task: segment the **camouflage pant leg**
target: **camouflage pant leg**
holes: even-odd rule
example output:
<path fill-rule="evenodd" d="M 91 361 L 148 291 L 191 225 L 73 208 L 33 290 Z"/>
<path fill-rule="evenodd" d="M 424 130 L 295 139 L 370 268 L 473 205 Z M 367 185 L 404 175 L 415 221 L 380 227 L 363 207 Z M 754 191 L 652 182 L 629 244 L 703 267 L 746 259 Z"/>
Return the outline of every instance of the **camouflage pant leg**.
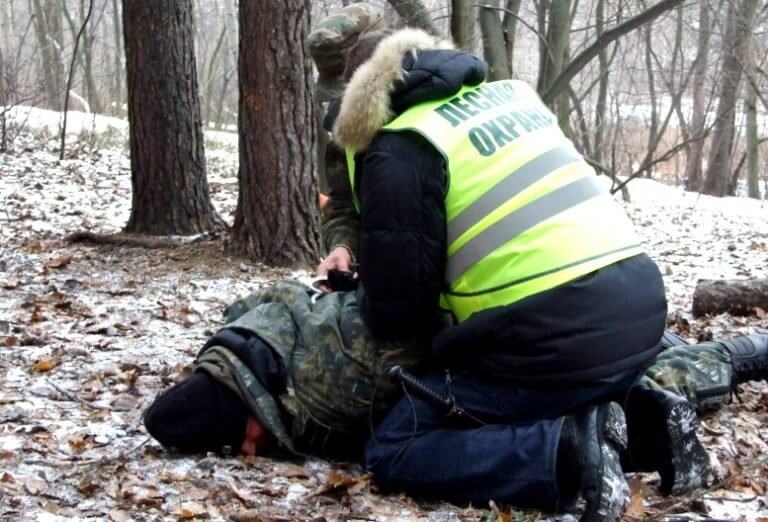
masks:
<path fill-rule="evenodd" d="M 696 345 L 675 346 L 661 353 L 652 366 L 647 369 L 643 379 L 644 383 L 652 387 L 666 390 L 685 397 L 701 411 L 716 409 L 729 402 L 732 378 L 731 355 L 718 343 L 713 342 Z"/>

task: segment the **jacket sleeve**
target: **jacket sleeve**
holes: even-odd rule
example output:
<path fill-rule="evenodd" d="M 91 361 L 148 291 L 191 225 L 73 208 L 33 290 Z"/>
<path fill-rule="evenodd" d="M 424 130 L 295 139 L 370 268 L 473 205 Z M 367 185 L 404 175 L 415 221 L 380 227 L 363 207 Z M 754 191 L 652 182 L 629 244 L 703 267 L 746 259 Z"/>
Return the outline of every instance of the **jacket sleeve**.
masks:
<path fill-rule="evenodd" d="M 351 250 L 354 256 L 358 256 L 358 240 L 360 232 L 360 220 L 354 205 L 347 170 L 345 152 L 332 143 L 329 143 L 326 149 L 325 164 L 329 193 L 329 200 L 323 212 L 322 234 L 326 253 L 330 252 L 336 246 L 343 245 Z"/>
<path fill-rule="evenodd" d="M 443 284 L 446 250 L 446 225 L 444 199 L 446 184 L 445 163 L 440 153 L 422 137 L 413 133 L 381 133 L 363 156 L 358 156 L 356 185 L 361 206 L 361 228 L 359 258 L 360 285 L 358 295 L 362 315 L 367 325 L 376 336 L 385 339 L 402 339 L 414 336 L 431 335 L 438 312 L 439 297 Z"/>

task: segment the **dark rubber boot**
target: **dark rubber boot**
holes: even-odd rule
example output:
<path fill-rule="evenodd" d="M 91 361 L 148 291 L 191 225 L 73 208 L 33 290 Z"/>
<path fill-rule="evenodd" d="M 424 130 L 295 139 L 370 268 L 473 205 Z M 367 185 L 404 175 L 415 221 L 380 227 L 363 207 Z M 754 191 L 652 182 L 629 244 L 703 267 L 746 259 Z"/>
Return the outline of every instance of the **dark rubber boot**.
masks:
<path fill-rule="evenodd" d="M 578 483 L 580 491 L 586 502 L 586 508 L 580 522 L 615 521 L 620 520 L 629 502 L 630 491 L 621 468 L 619 453 L 627 448 L 627 436 L 625 416 L 620 406 L 614 402 L 590 408 L 586 413 L 567 418 L 563 426 L 560 444 L 559 458 L 566 460 L 562 469 L 567 469 L 578 475 Z"/>
<path fill-rule="evenodd" d="M 768 334 L 752 334 L 750 335 L 742 336 L 726 341 L 719 341 L 719 344 L 723 346 L 730 354 L 732 358 L 733 374 L 733 380 L 732 385 L 735 385 L 754 380 L 768 380 Z"/>
<path fill-rule="evenodd" d="M 709 458 L 696 433 L 698 421 L 694 405 L 673 393 L 656 389 L 640 384 L 633 387 L 630 391 L 627 403 L 627 420 L 629 440 L 629 451 L 624 459 L 625 469 L 635 471 L 657 471 L 660 475 L 661 481 L 660 490 L 664 495 L 685 493 L 705 485 L 710 472 Z"/>

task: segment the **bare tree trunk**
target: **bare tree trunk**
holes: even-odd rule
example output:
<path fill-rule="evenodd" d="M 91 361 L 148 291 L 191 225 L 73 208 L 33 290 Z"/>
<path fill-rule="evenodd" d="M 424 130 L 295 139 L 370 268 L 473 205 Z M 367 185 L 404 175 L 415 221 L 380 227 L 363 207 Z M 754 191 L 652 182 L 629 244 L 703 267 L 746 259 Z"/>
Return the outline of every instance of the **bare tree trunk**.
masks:
<path fill-rule="evenodd" d="M 599 68 L 598 93 L 595 108 L 595 122 L 593 156 L 597 162 L 602 162 L 603 150 L 603 139 L 605 131 L 605 118 L 607 107 L 607 99 L 609 80 L 609 69 L 607 48 L 602 48 L 598 54 Z M 598 0 L 595 12 L 595 22 L 596 38 L 599 39 L 605 30 L 605 0 Z"/>
<path fill-rule="evenodd" d="M 471 50 L 472 40 L 471 42 L 473 25 L 471 13 L 472 7 L 469 0 L 451 0 L 451 32 L 455 45 L 460 49 L 467 51 Z"/>
<path fill-rule="evenodd" d="M 747 82 L 746 88 L 745 107 L 746 117 L 747 123 L 746 136 L 747 143 L 746 147 L 747 163 L 747 183 L 748 197 L 758 199 L 760 199 L 759 185 L 759 153 L 758 130 L 757 112 L 756 108 L 757 104 L 757 92 L 752 82 Z M 754 46 L 754 36 L 750 33 L 749 40 L 749 48 L 747 56 L 747 73 L 751 76 L 756 67 L 756 60 Z"/>
<path fill-rule="evenodd" d="M 120 13 L 118 5 L 118 0 L 111 0 L 112 18 L 112 25 L 114 40 L 113 86 L 113 103 L 114 107 L 113 114 L 120 114 L 122 105 L 124 100 L 124 82 L 122 56 L 123 56 L 122 41 L 121 35 L 122 31 L 120 19 Z"/>
<path fill-rule="evenodd" d="M 421 28 L 430 33 L 435 35 L 439 34 L 433 22 L 429 12 L 421 0 L 388 0 L 389 4 L 393 7 L 406 25 L 409 26 Z"/>
<path fill-rule="evenodd" d="M 123 0 L 123 13 L 128 89 L 128 107 L 133 195 L 131 214 L 125 231 L 156 235 L 190 235 L 221 228 L 224 224 L 213 207 L 210 199 L 206 173 L 193 37 L 192 0 L 182 0 L 158 4 L 142 0 Z"/>
<path fill-rule="evenodd" d="M 82 35 L 83 39 L 82 46 L 84 75 L 87 89 L 88 102 L 92 112 L 99 113 L 103 112 L 102 106 L 95 82 L 93 70 L 93 34 L 95 34 L 95 24 L 91 24 L 90 31 L 88 26 Z M 85 0 L 80 0 L 80 17 L 82 21 L 85 16 Z"/>
<path fill-rule="evenodd" d="M 728 25 L 724 42 L 725 53 L 716 123 L 712 140 L 712 150 L 702 192 L 710 195 L 723 196 L 727 193 L 729 176 L 732 163 L 732 149 L 735 136 L 735 108 L 742 77 L 742 64 L 746 63 L 746 49 L 756 11 L 758 0 L 742 0 L 737 9 L 734 2 L 728 6 Z"/>
<path fill-rule="evenodd" d="M 12 2 L 0 2 L 0 35 L 2 35 L 2 42 L 0 45 L 4 45 L 4 48 L 8 50 L 9 53 L 12 48 L 11 45 L 11 38 L 15 33 L 14 21 L 12 15 Z"/>
<path fill-rule="evenodd" d="M 45 0 L 45 20 L 48 31 L 48 40 L 50 44 L 51 56 L 55 85 L 60 86 L 64 86 L 65 68 L 63 58 L 63 37 L 61 13 L 57 0 Z"/>
<path fill-rule="evenodd" d="M 507 0 L 506 5 L 506 10 L 503 19 L 503 30 L 507 51 L 506 55 L 510 70 L 510 77 L 513 77 L 515 73 L 514 68 L 514 51 L 518 18 L 522 0 Z"/>
<path fill-rule="evenodd" d="M 653 44 L 652 35 L 652 23 L 644 25 L 643 32 L 645 47 L 645 54 L 644 52 L 648 89 L 650 112 L 650 121 L 648 126 L 647 157 L 651 160 L 656 146 L 658 132 L 658 107 L 656 91 L 654 67 L 652 57 L 652 48 Z M 652 178 L 652 168 L 645 169 L 645 178 Z M 646 8 L 645 2 L 642 2 L 643 8 Z"/>
<path fill-rule="evenodd" d="M 562 70 L 570 35 L 570 16 L 571 0 L 550 0 L 548 9 L 543 16 L 546 17 L 546 40 L 543 44 L 543 58 L 540 62 L 537 91 L 542 92 L 547 91 Z M 550 100 L 550 105 L 555 106 L 556 97 Z M 542 1 L 539 5 L 541 9 L 545 5 Z"/>
<path fill-rule="evenodd" d="M 227 27 L 223 23 L 222 28 L 213 50 L 209 59 L 206 79 L 204 83 L 206 87 L 204 101 L 205 102 L 203 116 L 206 124 L 210 124 L 211 120 L 211 110 L 213 98 L 213 93 L 215 76 L 217 69 L 220 64 L 219 56 L 226 34 Z"/>
<path fill-rule="evenodd" d="M 481 30 L 485 60 L 488 64 L 489 68 L 488 76 L 489 81 L 493 81 L 511 78 L 512 72 L 506 46 L 504 30 L 502 23 L 496 8 L 498 8 L 498 0 L 482 0 L 482 5 L 489 7 L 480 7 L 478 11 L 478 17 Z"/>
<path fill-rule="evenodd" d="M 690 191 L 697 191 L 701 190 L 702 174 L 702 161 L 704 145 L 704 134 L 706 122 L 705 105 L 705 84 L 707 76 L 707 70 L 709 51 L 709 44 L 711 32 L 710 5 L 706 2 L 701 2 L 699 8 L 699 30 L 697 42 L 697 53 L 693 66 L 695 71 L 694 76 L 692 99 L 691 137 L 695 140 L 691 145 L 686 167 L 686 189 Z"/>
<path fill-rule="evenodd" d="M 316 264 L 320 250 L 320 215 L 318 201 L 318 185 L 314 169 L 316 138 L 311 63 L 303 43 L 309 28 L 310 0 L 287 0 L 264 9 L 263 2 L 255 0 L 239 0 L 240 24 L 239 73 L 240 96 L 239 109 L 240 189 L 233 231 L 232 247 L 256 260 L 274 265 L 288 266 Z"/>
<path fill-rule="evenodd" d="M 48 36 L 49 29 L 48 28 L 43 5 L 40 0 L 32 0 L 32 6 L 34 9 L 34 24 L 37 37 L 41 60 L 41 68 L 45 91 L 46 99 L 46 106 L 53 110 L 61 110 L 62 105 L 60 93 L 61 85 L 56 82 L 54 58 L 52 47 L 52 43 Z"/>

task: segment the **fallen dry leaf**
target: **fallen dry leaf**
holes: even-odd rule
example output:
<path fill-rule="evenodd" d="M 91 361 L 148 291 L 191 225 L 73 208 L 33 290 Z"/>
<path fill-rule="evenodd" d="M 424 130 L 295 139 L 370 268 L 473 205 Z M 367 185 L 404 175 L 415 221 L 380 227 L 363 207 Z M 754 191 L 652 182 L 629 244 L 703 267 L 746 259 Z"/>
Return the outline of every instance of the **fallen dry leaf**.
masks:
<path fill-rule="evenodd" d="M 87 447 L 89 443 L 89 438 L 87 434 L 77 434 L 68 438 L 67 441 L 68 444 L 73 451 L 80 453 L 84 451 Z"/>
<path fill-rule="evenodd" d="M 56 357 L 47 357 L 38 360 L 32 365 L 34 370 L 38 372 L 47 372 L 51 370 L 60 364 L 60 358 Z"/>
<path fill-rule="evenodd" d="M 265 519 L 261 515 L 261 511 L 254 509 L 250 509 L 231 514 L 231 519 L 236 522 L 265 522 Z"/>
<path fill-rule="evenodd" d="M 72 261 L 73 257 L 72 253 L 65 252 L 51 258 L 45 262 L 45 268 L 61 268 L 66 266 Z"/>
<path fill-rule="evenodd" d="M 23 484 L 26 492 L 31 495 L 36 495 L 42 491 L 46 490 L 48 486 L 47 482 L 38 477 L 32 476 L 25 479 Z"/>
<path fill-rule="evenodd" d="M 178 512 L 178 516 L 180 520 L 186 520 L 198 518 L 203 515 L 207 515 L 207 511 L 204 506 L 200 504 L 191 502 L 187 502 L 182 504 Z"/>
<path fill-rule="evenodd" d="M 36 323 L 37 322 L 42 322 L 47 318 L 43 314 L 40 304 L 35 303 L 32 313 L 30 317 L 30 322 Z"/>
<path fill-rule="evenodd" d="M 290 463 L 280 469 L 279 476 L 289 478 L 309 478 L 313 475 L 306 467 Z"/>
<path fill-rule="evenodd" d="M 308 496 L 312 497 L 332 492 L 337 491 L 343 488 L 347 488 L 347 493 L 350 494 L 350 489 L 357 485 L 362 481 L 364 481 L 366 486 L 370 481 L 370 475 L 365 475 L 357 477 L 341 473 L 335 470 L 330 470 L 326 483 L 322 485 L 315 491 Z"/>
<path fill-rule="evenodd" d="M 111 520 L 114 522 L 129 522 L 132 518 L 129 513 L 121 510 L 116 509 L 112 509 L 109 512 L 110 521 Z"/>
<path fill-rule="evenodd" d="M 4 280 L 0 283 L 0 286 L 5 289 L 15 289 L 19 287 L 21 283 L 19 279 L 15 278 L 12 278 Z"/>

